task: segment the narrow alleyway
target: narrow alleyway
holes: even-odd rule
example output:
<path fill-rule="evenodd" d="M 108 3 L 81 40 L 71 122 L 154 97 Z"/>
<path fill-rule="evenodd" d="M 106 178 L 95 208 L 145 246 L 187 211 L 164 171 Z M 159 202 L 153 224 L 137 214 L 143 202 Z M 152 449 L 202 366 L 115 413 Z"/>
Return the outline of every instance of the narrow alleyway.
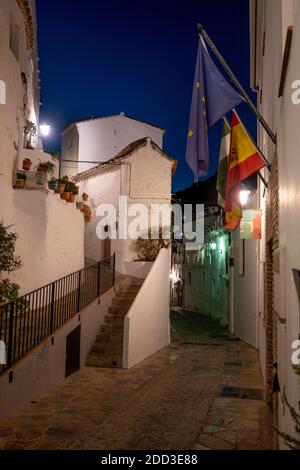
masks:
<path fill-rule="evenodd" d="M 0 449 L 122 449 L 127 450 L 150 449 L 200 449 L 271 449 L 271 426 L 269 410 L 262 399 L 262 381 L 256 351 L 241 341 L 231 337 L 214 322 L 202 316 L 172 312 L 173 336 L 172 345 L 153 356 L 131 370 L 106 369 L 87 367 L 69 377 L 63 385 L 56 388 L 52 393 L 33 401 L 18 412 L 0 423 Z"/>

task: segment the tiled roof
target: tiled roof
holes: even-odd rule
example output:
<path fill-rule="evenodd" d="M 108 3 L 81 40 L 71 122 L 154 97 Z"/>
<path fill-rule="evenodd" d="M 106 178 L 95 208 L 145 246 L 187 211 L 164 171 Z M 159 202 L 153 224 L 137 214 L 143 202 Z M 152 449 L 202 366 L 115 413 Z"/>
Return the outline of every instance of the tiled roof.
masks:
<path fill-rule="evenodd" d="M 174 159 L 163 152 L 157 144 L 149 137 L 145 137 L 135 141 L 131 143 L 114 156 L 113 158 L 94 167 L 78 174 L 73 178 L 76 181 L 87 178 L 93 176 L 99 172 L 102 168 L 118 164 L 118 160 L 126 157 L 133 153 L 136 150 L 144 146 L 148 143 L 151 143 L 152 147 L 160 152 L 161 156 L 173 162 L 173 173 L 175 173 L 177 166 L 178 162 Z"/>
<path fill-rule="evenodd" d="M 26 41 L 27 49 L 33 49 L 34 45 L 34 32 L 32 16 L 29 5 L 29 2 L 26 0 L 16 0 L 22 16 L 23 18 L 24 25 L 25 29 Z"/>

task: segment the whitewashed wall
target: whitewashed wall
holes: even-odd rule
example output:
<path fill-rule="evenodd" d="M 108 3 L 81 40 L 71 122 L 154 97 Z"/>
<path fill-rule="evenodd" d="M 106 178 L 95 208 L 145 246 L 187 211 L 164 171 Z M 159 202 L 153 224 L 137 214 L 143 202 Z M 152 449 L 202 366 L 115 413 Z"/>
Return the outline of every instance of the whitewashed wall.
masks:
<path fill-rule="evenodd" d="M 243 243 L 240 239 L 240 233 L 239 228 L 232 233 L 232 240 L 231 255 L 234 259 L 234 267 L 231 271 L 231 277 L 230 281 L 233 287 L 234 296 L 232 305 L 230 330 L 236 335 L 249 344 L 256 348 L 258 347 L 258 333 L 257 329 L 258 315 L 258 297 L 257 286 L 258 266 L 257 262 L 258 258 L 258 241 L 254 240 L 245 240 L 243 250 Z M 249 198 L 247 205 L 247 209 L 258 209 L 257 194 L 253 194 Z M 241 260 L 244 256 L 244 271 L 241 275 L 240 266 Z"/>
<path fill-rule="evenodd" d="M 24 267 L 10 276 L 21 285 L 21 293 L 25 293 L 63 276 L 82 267 L 84 262 L 83 239 L 83 216 L 75 209 L 75 205 L 69 206 L 56 195 L 42 191 L 16 190 L 12 188 L 13 170 L 21 167 L 23 158 L 28 156 L 33 162 L 33 167 L 37 164 L 39 158 L 44 161 L 50 159 L 48 155 L 38 149 L 34 150 L 23 150 L 23 128 L 25 124 L 25 117 L 23 112 L 24 98 L 26 91 L 21 78 L 21 72 L 25 72 L 27 76 L 27 104 L 29 112 L 29 118 L 38 125 L 39 97 L 37 86 L 37 52 L 35 47 L 33 54 L 27 50 L 22 17 L 15 1 L 7 0 L 1 0 L 0 5 L 0 80 L 4 80 L 6 84 L 6 104 L 0 104 L 0 219 L 6 225 L 12 225 L 19 236 L 16 253 L 21 256 Z M 18 62 L 10 49 L 10 25 L 12 15 L 20 27 L 20 49 Z M 33 21 L 35 29 L 34 6 L 35 2 L 31 0 Z"/>
<path fill-rule="evenodd" d="M 146 145 L 138 149 L 131 155 L 127 158 L 123 160 L 123 164 L 119 166 L 105 167 L 96 175 L 81 179 L 78 183 L 80 187 L 80 194 L 86 192 L 89 196 L 89 203 L 93 211 L 91 223 L 87 224 L 85 230 L 85 255 L 89 258 L 96 260 L 103 259 L 103 246 L 104 242 L 98 239 L 96 233 L 96 227 L 101 218 L 96 216 L 96 208 L 102 203 L 107 203 L 112 204 L 116 209 L 117 217 L 119 213 L 119 195 L 128 196 L 128 207 L 134 203 L 141 203 L 145 204 L 150 212 L 150 205 L 155 203 L 166 204 L 170 205 L 171 193 L 172 170 L 173 162 L 163 157 L 158 150 L 154 149 L 149 141 Z M 136 258 L 132 240 L 118 240 L 112 240 L 111 247 L 111 252 L 116 254 L 116 270 L 122 273 L 127 273 L 128 262 Z M 128 218 L 128 223 L 134 218 Z"/>
<path fill-rule="evenodd" d="M 75 204 L 70 204 L 60 199 L 59 195 L 50 192 L 29 190 L 15 190 L 12 199 L 13 210 L 4 219 L 6 223 L 13 224 L 13 228 L 19 236 L 16 247 L 16 253 L 22 257 L 23 268 L 11 274 L 10 278 L 20 284 L 22 294 L 28 292 L 82 268 L 84 264 L 84 226 L 82 213 L 76 209 Z"/>
<path fill-rule="evenodd" d="M 66 128 L 62 133 L 62 159 L 72 159 L 81 161 L 104 162 L 114 157 L 120 151 L 132 142 L 148 136 L 162 149 L 163 139 L 164 130 L 125 116 L 121 114 L 119 115 L 89 120 L 76 123 Z M 95 164 L 78 163 L 78 168 L 72 163 L 62 163 L 61 174 L 70 174 L 71 177 L 78 173 L 92 168 Z"/>
<path fill-rule="evenodd" d="M 170 342 L 170 322 L 169 318 L 170 304 L 170 281 L 169 277 L 170 267 L 170 250 L 162 248 L 157 258 L 125 318 L 124 327 L 123 356 L 123 368 L 129 369 L 169 344 Z"/>
<path fill-rule="evenodd" d="M 290 402 L 298 409 L 298 402 L 300 398 L 300 389 L 299 378 L 294 373 L 291 366 L 292 342 L 297 339 L 300 332 L 300 313 L 299 294 L 293 274 L 293 270 L 300 271 L 300 255 L 299 242 L 300 220 L 300 199 L 299 188 L 300 166 L 299 154 L 300 142 L 299 124 L 300 120 L 300 105 L 293 104 L 291 98 L 293 81 L 300 80 L 300 0 L 264 0 L 262 4 L 263 8 L 258 15 L 263 24 L 262 33 L 266 30 L 265 54 L 263 58 L 260 52 L 261 72 L 259 83 L 263 87 L 262 100 L 259 106 L 262 113 L 273 130 L 277 133 L 278 141 L 277 149 L 279 170 L 279 192 L 280 208 L 279 212 L 280 266 L 280 275 L 275 274 L 275 309 L 282 321 L 278 321 L 278 368 L 281 390 L 287 385 L 287 395 Z M 287 28 L 289 24 L 293 26 L 293 38 L 283 97 L 278 99 L 278 93 Z M 280 428 L 285 432 L 292 434 L 294 430 L 294 426 L 288 412 L 279 400 L 279 409 Z M 274 147 L 263 130 L 259 132 L 259 143 L 271 163 L 274 153 Z M 263 369 L 265 360 L 264 341 L 265 331 L 263 321 L 259 321 L 259 339 L 260 355 Z M 263 300 L 263 279 L 260 275 L 259 290 L 260 306 Z M 264 239 L 260 244 L 259 258 L 260 262 L 264 262 Z M 262 185 L 260 189 L 261 200 L 260 205 L 264 206 L 263 189 Z"/>
<path fill-rule="evenodd" d="M 42 394 L 49 393 L 56 386 L 64 382 L 65 376 L 66 338 L 80 323 L 81 325 L 80 367 L 84 367 L 89 353 L 110 306 L 112 298 L 115 290 L 111 289 L 102 295 L 100 305 L 97 299 L 80 312 L 80 322 L 77 314 L 51 336 L 54 338 L 54 345 L 49 337 L 28 356 L 9 370 L 13 370 L 13 382 L 9 384 L 8 372 L 0 376 L 0 394 L 1 398 L 0 415 L 0 420 L 11 414 L 15 410 L 19 409 L 28 401 L 39 398 Z"/>

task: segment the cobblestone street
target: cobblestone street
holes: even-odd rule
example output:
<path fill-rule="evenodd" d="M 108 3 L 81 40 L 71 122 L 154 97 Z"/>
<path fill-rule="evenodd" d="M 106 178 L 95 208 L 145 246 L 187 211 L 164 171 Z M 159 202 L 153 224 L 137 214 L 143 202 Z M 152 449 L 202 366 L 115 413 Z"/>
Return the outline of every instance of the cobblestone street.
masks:
<path fill-rule="evenodd" d="M 85 368 L 69 377 L 64 384 L 56 388 L 49 394 L 31 402 L 18 412 L 0 423 L 0 449 L 122 449 L 126 450 L 151 449 L 187 450 L 198 449 L 271 449 L 272 442 L 270 413 L 262 398 L 262 380 L 256 351 L 241 341 L 231 337 L 213 321 L 199 315 L 172 313 L 173 339 L 171 346 L 161 351 L 131 370 Z"/>

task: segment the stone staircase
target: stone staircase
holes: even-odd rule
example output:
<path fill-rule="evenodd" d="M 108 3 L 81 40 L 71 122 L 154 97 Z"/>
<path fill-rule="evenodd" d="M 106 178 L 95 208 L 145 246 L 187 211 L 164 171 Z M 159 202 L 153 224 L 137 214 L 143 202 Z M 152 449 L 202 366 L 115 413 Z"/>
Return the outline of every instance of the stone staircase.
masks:
<path fill-rule="evenodd" d="M 111 367 L 122 368 L 123 346 L 124 319 L 142 284 L 143 280 L 129 276 L 121 275 L 117 275 L 116 282 L 116 293 L 109 308 L 109 313 L 105 317 L 105 322 L 101 327 L 100 331 L 96 338 L 96 341 L 87 359 L 86 366 L 91 367 Z"/>

